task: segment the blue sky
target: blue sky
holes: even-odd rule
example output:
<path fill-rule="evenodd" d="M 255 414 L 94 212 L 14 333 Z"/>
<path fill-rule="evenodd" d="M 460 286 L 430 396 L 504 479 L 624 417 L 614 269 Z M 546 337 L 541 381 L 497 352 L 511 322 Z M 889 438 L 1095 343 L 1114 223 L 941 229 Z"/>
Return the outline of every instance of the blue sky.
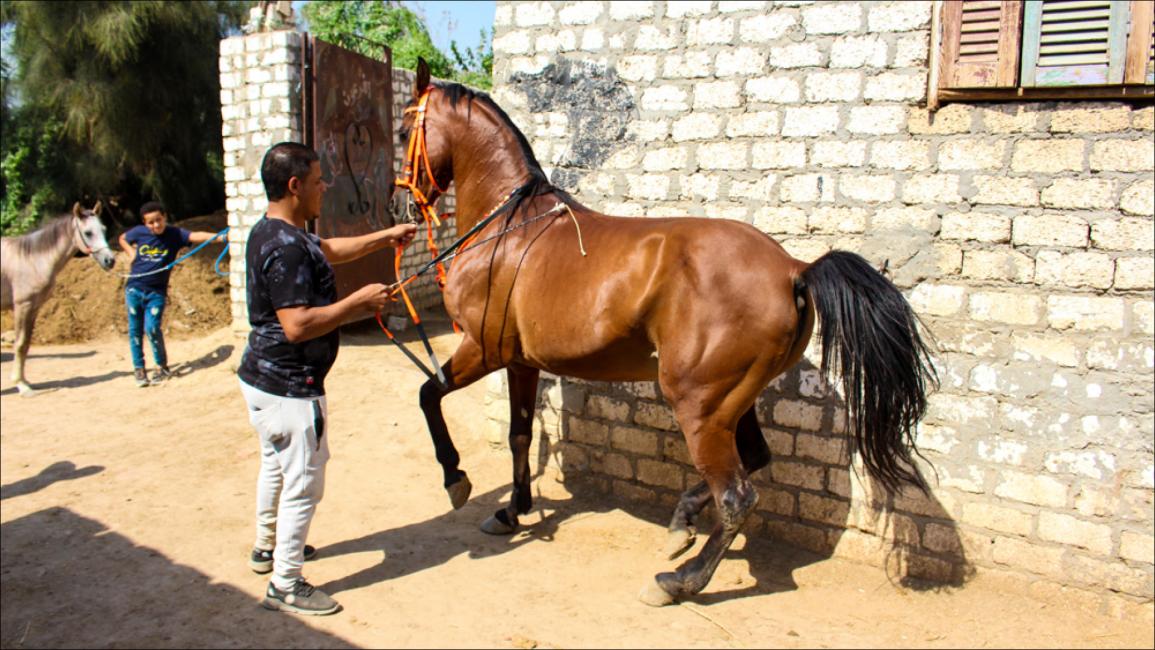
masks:
<path fill-rule="evenodd" d="M 460 46 L 475 48 L 480 44 L 479 33 L 480 29 L 492 30 L 495 11 L 495 0 L 407 0 L 404 4 L 425 17 L 426 23 L 435 45 L 448 54 L 451 40 L 456 40 Z"/>

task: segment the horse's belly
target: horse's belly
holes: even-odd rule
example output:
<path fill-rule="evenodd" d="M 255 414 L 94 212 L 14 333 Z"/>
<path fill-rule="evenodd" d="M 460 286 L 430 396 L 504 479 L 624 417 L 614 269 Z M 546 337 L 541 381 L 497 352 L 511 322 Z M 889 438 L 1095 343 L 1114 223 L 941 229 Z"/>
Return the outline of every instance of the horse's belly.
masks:
<path fill-rule="evenodd" d="M 523 336 L 522 356 L 526 364 L 554 374 L 595 381 L 651 381 L 657 379 L 658 367 L 658 357 L 654 347 L 643 335 L 598 343 L 594 342 L 560 338 L 539 342 Z"/>

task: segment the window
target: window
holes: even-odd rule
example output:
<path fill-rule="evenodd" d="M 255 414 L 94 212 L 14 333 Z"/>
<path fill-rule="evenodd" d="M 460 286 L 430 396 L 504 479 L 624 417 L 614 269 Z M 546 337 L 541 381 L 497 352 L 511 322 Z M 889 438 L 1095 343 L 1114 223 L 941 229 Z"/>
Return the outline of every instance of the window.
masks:
<path fill-rule="evenodd" d="M 942 101 L 959 100 L 1040 99 L 1155 99 L 1155 2 L 1145 0 L 948 0 L 935 4 L 937 22 L 932 35 L 932 46 L 942 53 L 931 75 L 930 107 Z"/>

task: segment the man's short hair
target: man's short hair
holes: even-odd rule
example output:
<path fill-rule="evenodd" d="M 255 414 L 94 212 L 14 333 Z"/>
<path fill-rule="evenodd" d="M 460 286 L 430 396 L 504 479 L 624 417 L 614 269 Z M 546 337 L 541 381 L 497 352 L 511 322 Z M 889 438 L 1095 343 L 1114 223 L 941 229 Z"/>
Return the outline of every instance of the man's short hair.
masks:
<path fill-rule="evenodd" d="M 139 213 L 141 218 L 143 219 L 144 215 L 159 211 L 162 215 L 168 215 L 162 203 L 155 201 L 150 201 L 142 205 Z"/>
<path fill-rule="evenodd" d="M 286 196 L 290 179 L 296 177 L 303 179 L 307 176 L 312 162 L 319 160 L 319 156 L 311 149 L 299 143 L 293 142 L 282 142 L 272 146 L 266 153 L 261 164 L 261 176 L 268 201 L 278 201 Z"/>

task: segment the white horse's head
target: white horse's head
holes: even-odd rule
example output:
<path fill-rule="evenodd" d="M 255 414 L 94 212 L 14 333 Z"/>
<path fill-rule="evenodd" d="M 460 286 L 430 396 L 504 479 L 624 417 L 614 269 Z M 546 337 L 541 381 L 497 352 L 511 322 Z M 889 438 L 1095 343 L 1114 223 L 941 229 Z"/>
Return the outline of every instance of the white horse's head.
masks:
<path fill-rule="evenodd" d="M 92 256 L 99 265 L 105 270 L 111 269 L 115 261 L 114 253 L 110 250 L 106 238 L 106 229 L 100 218 L 102 206 L 99 200 L 93 209 L 84 209 L 78 201 L 73 207 L 74 241 L 80 251 L 85 254 Z"/>

